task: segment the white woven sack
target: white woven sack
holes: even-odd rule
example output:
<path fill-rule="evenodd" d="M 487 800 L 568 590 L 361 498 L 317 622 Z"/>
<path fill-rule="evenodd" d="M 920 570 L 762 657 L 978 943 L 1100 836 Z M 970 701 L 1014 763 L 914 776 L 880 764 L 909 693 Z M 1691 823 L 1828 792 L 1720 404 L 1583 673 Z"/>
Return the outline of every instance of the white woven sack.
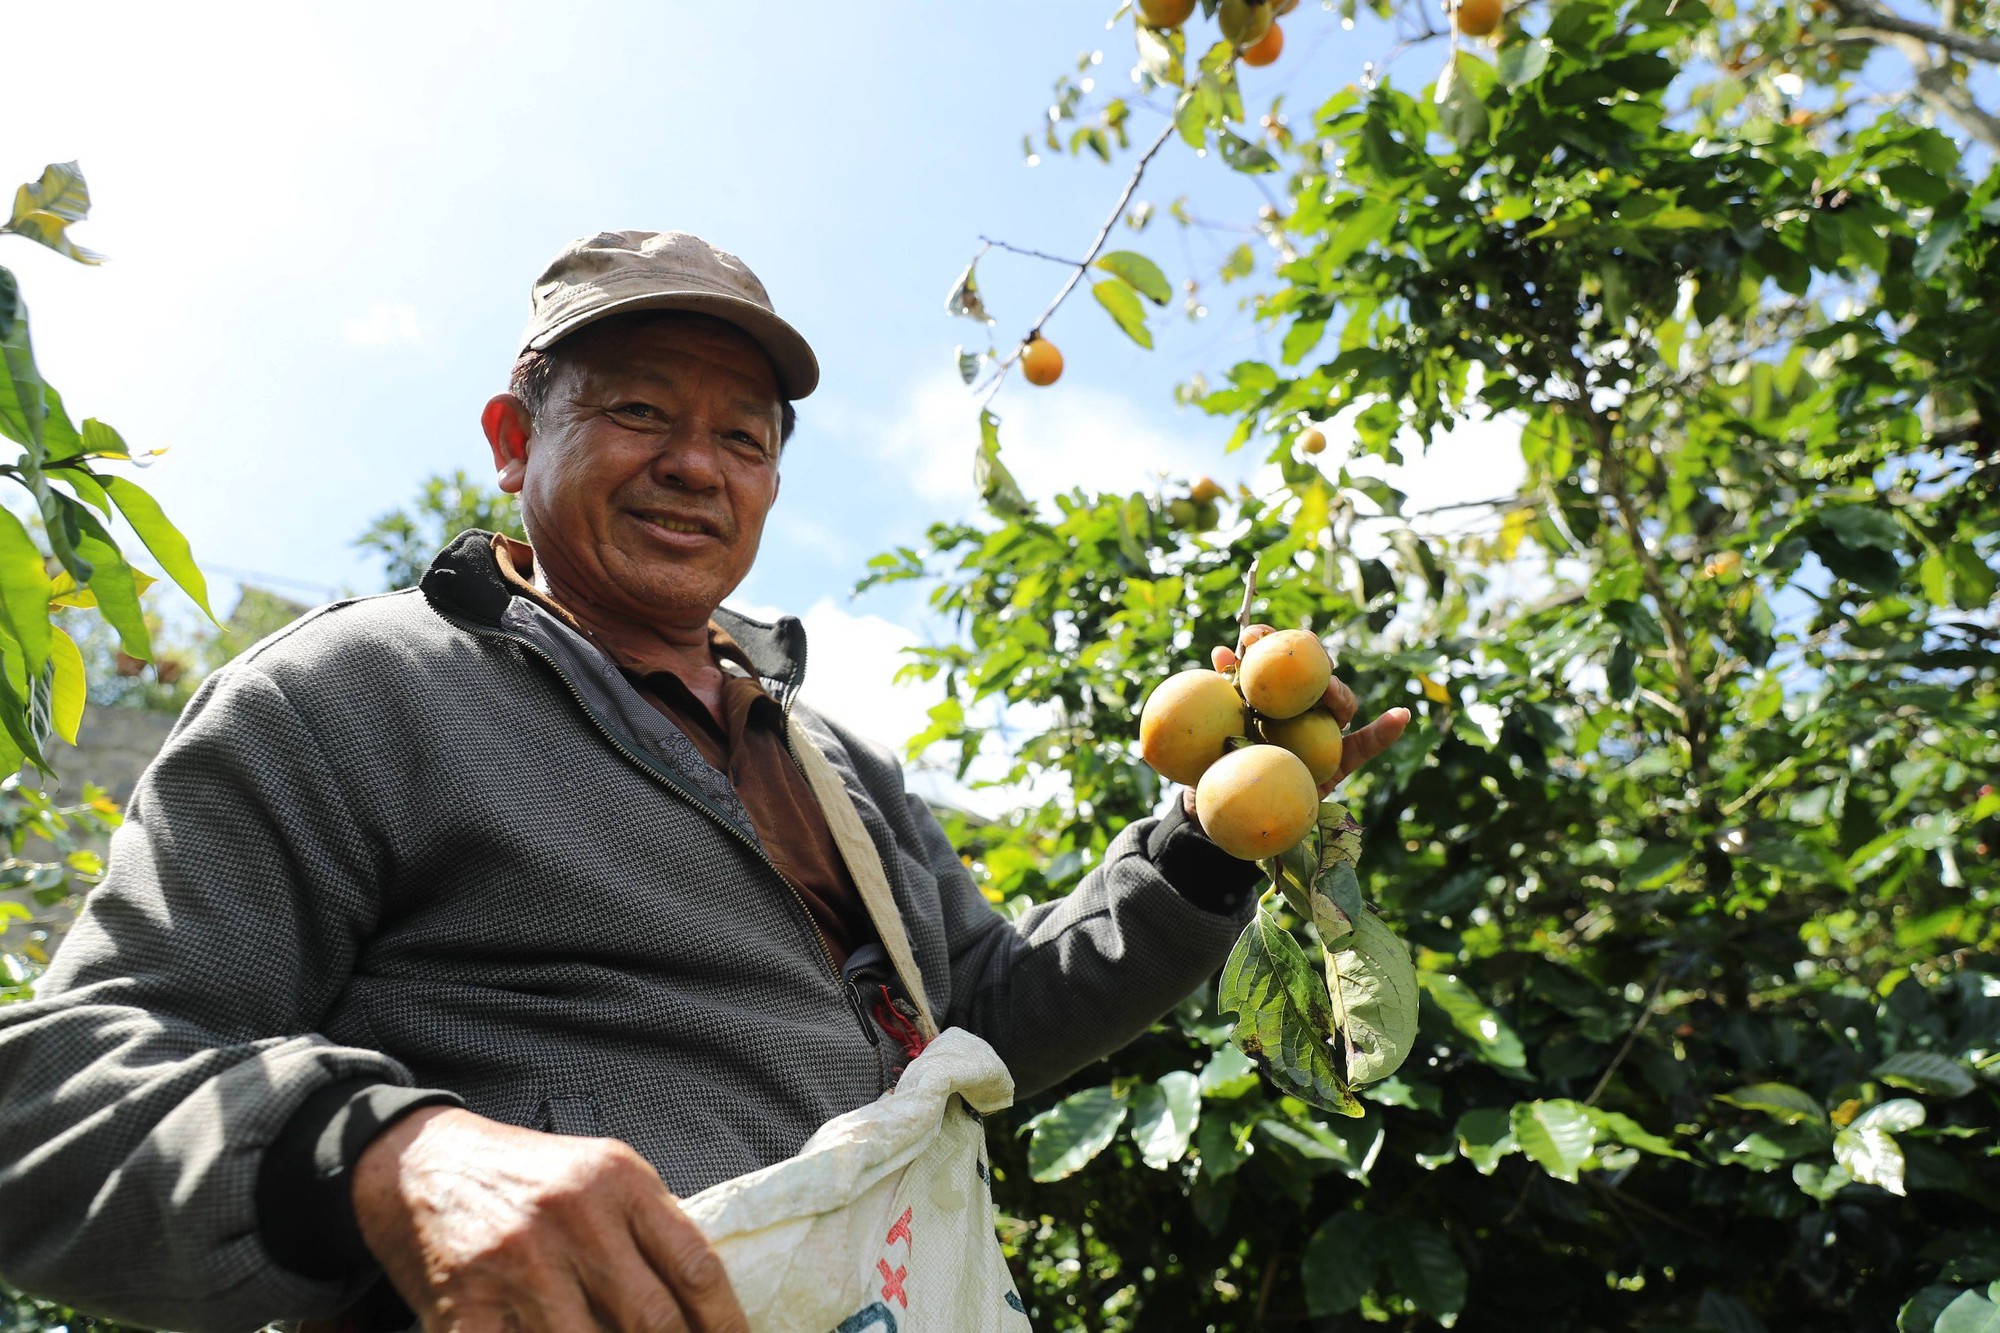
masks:
<path fill-rule="evenodd" d="M 941 1032 L 904 1071 L 895 1090 L 822 1126 L 795 1157 L 708 1189 L 681 1203 L 719 1252 L 754 1330 L 763 1333 L 1017 1333 L 1030 1327 L 996 1239 L 982 1123 L 973 1112 L 990 1113 L 1012 1104 L 1013 1080 L 998 1056 L 983 1040 L 955 1027 Z"/>

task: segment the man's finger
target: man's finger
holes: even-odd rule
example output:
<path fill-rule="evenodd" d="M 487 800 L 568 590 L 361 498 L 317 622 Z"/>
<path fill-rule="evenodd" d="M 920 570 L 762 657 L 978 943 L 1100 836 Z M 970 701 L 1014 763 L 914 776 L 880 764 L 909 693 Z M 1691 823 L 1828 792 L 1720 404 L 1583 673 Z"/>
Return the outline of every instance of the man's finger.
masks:
<path fill-rule="evenodd" d="M 1359 708 L 1359 701 L 1350 688 L 1337 677 L 1332 677 L 1329 682 L 1322 701 L 1323 706 L 1331 711 L 1339 724 L 1344 729 L 1351 723 Z"/>
<path fill-rule="evenodd" d="M 593 1268 L 586 1281 L 590 1302 L 602 1327 L 621 1333 L 688 1333 L 689 1323 L 676 1296 L 637 1248 L 636 1235 L 631 1242 Z"/>
<path fill-rule="evenodd" d="M 1226 646 L 1216 646 L 1211 651 L 1211 660 L 1213 669 L 1220 673 L 1226 673 L 1234 669 L 1238 664 L 1237 654 L 1230 648 Z"/>
<path fill-rule="evenodd" d="M 1343 780 L 1363 765 L 1383 752 L 1399 738 L 1409 723 L 1411 715 L 1407 708 L 1394 708 L 1386 712 L 1369 725 L 1347 735 L 1344 739 L 1340 771 L 1327 789 Z"/>
<path fill-rule="evenodd" d="M 656 1273 L 668 1283 L 690 1328 L 699 1333 L 749 1333 L 749 1324 L 718 1255 L 700 1230 L 679 1208 L 672 1196 L 663 1190 L 634 1211 L 633 1230 L 639 1249 Z"/>

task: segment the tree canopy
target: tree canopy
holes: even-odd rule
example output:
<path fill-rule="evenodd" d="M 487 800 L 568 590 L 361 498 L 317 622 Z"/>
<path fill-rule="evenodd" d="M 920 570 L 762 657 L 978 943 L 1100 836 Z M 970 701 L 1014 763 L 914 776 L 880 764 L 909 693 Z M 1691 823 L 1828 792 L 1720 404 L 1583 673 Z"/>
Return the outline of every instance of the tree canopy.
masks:
<path fill-rule="evenodd" d="M 1257 569 L 1256 618 L 1324 633 L 1367 714 L 1407 705 L 1416 725 L 1345 797 L 1364 827 L 1359 890 L 1414 953 L 1418 1031 L 1410 1060 L 1340 1115 L 1262 1045 L 1263 1076 L 1228 1040 L 1256 1005 L 1226 976 L 1135 1046 L 1022 1109 L 998 1187 L 1038 1321 L 1054 1327 L 1283 1326 L 1804 1329 L 1979 1327 L 2000 1269 L 1992 1136 L 2000 1108 L 2000 969 L 1994 968 L 2000 687 L 1996 673 L 1993 244 L 2000 215 L 1976 73 L 1997 51 L 1987 6 L 1943 6 L 1918 20 L 1869 4 L 1709 5 L 1697 0 L 1561 0 L 1515 6 L 1490 47 L 1385 6 L 1397 40 L 1370 77 L 1304 110 L 1247 107 L 1231 49 L 1201 17 L 1165 31 L 1123 14 L 1138 91 L 1102 96 L 1065 77 L 1038 150 L 1091 154 L 1130 173 L 1105 231 L 1028 333 L 1087 275 L 1103 312 L 1143 346 L 1167 335 L 1168 275 L 1143 253 L 1102 251 L 1115 221 L 1196 226 L 1202 208 L 1132 202 L 1153 154 L 1197 147 L 1266 187 L 1258 240 L 1191 284 L 1242 279 L 1281 352 L 1196 375 L 1180 396 L 1217 420 L 1218 450 L 1256 449 L 1266 465 L 1209 520 L 1166 487 L 1028 501 L 1011 482 L 996 399 L 1016 352 L 1003 345 L 960 355 L 981 399 L 977 455 L 985 512 L 876 560 L 872 580 L 923 580 L 960 639 L 916 654 L 944 695 L 914 747 L 979 752 L 994 701 L 1048 723 L 1012 749 L 1010 778 L 1054 794 L 1006 822 L 960 833 L 997 897 L 1014 907 L 1067 890 L 1120 827 L 1168 798 L 1132 744 L 1149 687 L 1232 639 L 1244 572 Z M 1365 460 L 1411 457 L 1455 428 L 1491 422 L 1518 445 L 1521 487 L 1450 517 L 1414 512 Z M 953 311 L 989 320 L 1008 300 L 966 269 Z M 1316 932 L 1274 895 L 1254 931 Z M 1313 456 L 1294 447 L 1309 426 L 1344 445 Z"/>

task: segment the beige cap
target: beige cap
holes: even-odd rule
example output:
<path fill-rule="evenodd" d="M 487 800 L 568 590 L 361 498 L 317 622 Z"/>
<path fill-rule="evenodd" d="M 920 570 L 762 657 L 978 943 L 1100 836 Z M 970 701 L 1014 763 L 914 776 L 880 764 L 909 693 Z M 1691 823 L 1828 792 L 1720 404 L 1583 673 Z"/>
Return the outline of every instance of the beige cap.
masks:
<path fill-rule="evenodd" d="M 614 231 L 572 241 L 553 259 L 533 286 L 530 319 L 522 336 L 521 351 L 542 350 L 591 323 L 613 315 L 646 310 L 680 310 L 708 314 L 730 322 L 752 337 L 772 360 L 785 399 L 802 399 L 813 391 L 819 379 L 818 361 L 804 337 L 775 314 L 767 290 L 742 261 L 692 234 L 681 232 Z"/>

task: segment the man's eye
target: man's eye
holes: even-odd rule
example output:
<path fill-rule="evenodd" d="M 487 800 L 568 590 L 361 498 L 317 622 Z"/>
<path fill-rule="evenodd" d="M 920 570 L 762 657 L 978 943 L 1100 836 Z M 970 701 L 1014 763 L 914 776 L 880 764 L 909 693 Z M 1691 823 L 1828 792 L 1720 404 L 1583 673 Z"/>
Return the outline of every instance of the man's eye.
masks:
<path fill-rule="evenodd" d="M 754 436 L 744 432 L 734 432 L 727 437 L 731 443 L 744 447 L 749 451 L 761 456 L 769 453 L 763 441 Z"/>
<path fill-rule="evenodd" d="M 632 416 L 644 419 L 654 419 L 658 417 L 658 412 L 650 405 L 642 403 L 632 403 L 615 408 L 614 411 L 622 415 Z"/>

